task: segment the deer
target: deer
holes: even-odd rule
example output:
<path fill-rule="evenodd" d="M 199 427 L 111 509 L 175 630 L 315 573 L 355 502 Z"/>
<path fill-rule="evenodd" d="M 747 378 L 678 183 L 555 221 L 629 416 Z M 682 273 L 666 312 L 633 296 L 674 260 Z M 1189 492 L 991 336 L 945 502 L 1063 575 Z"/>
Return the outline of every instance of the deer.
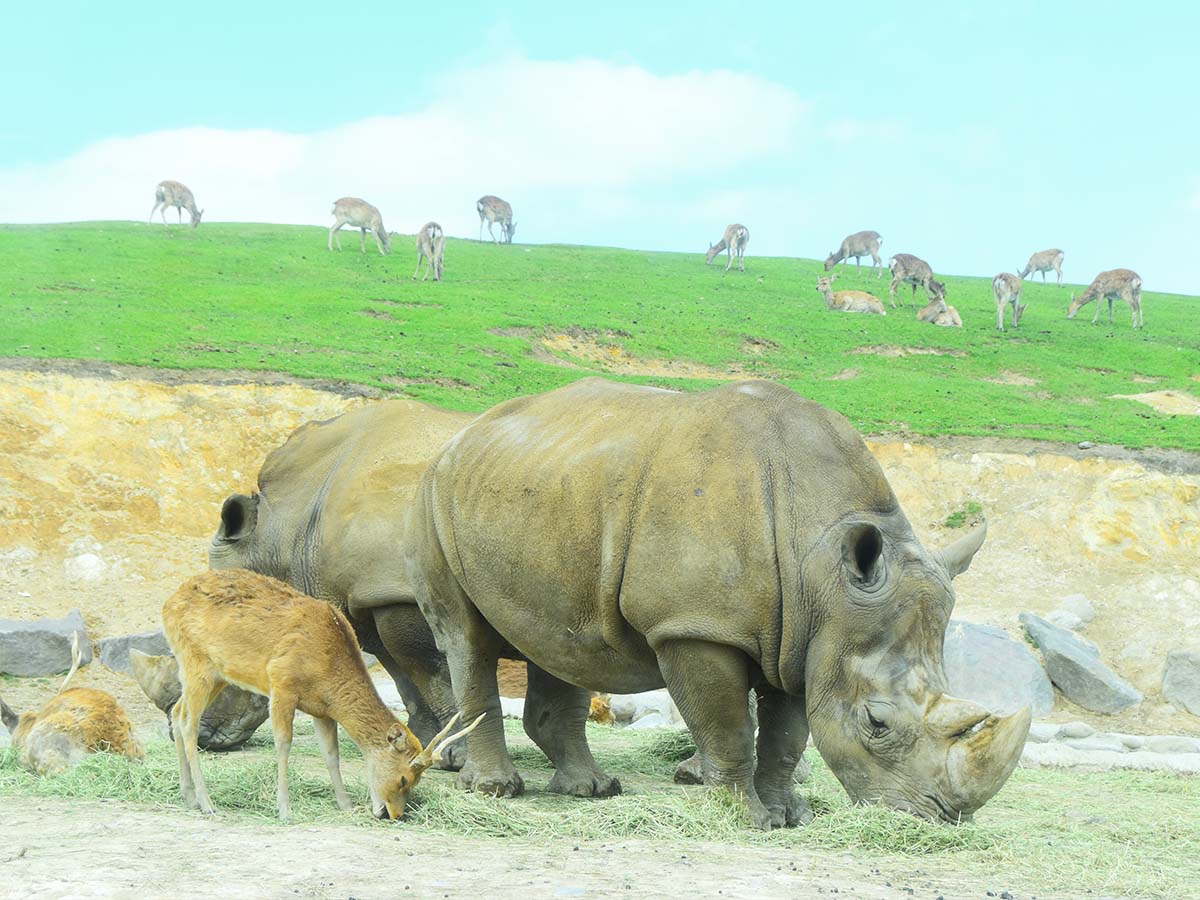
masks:
<path fill-rule="evenodd" d="M 749 230 L 743 225 L 734 223 L 727 226 L 720 241 L 716 244 L 710 244 L 706 255 L 706 264 L 711 264 L 712 260 L 721 252 L 727 252 L 728 260 L 725 271 L 729 272 L 736 254 L 740 271 L 745 272 L 744 259 L 745 249 L 749 239 Z"/>
<path fill-rule="evenodd" d="M 511 245 L 516 226 L 513 220 L 513 212 L 510 204 L 498 197 L 491 195 L 485 195 L 477 201 L 476 207 L 480 220 L 480 241 L 482 241 L 482 232 L 485 220 L 493 243 L 497 243 L 493 230 L 493 223 L 501 224 L 503 242 Z"/>
<path fill-rule="evenodd" d="M 1021 276 L 1006 272 L 1002 272 L 992 280 L 993 292 L 997 310 L 997 326 L 998 330 L 1004 331 L 1004 310 L 1007 305 L 1011 305 L 1012 311 L 1012 323 L 1013 329 L 1017 327 L 1025 309 L 1025 305 L 1020 303 L 1023 281 Z"/>
<path fill-rule="evenodd" d="M 1065 254 L 1059 249 L 1049 249 L 1032 254 L 1027 263 L 1019 272 L 1019 278 L 1023 280 L 1028 276 L 1041 271 L 1043 283 L 1046 282 L 1045 272 L 1053 270 L 1057 273 L 1057 286 L 1062 288 L 1063 276 L 1061 267 Z"/>
<path fill-rule="evenodd" d="M 1093 301 L 1097 301 L 1097 309 L 1092 321 L 1093 325 L 1097 323 L 1100 312 L 1101 303 L 1106 299 L 1108 304 L 1108 320 L 1111 325 L 1113 318 L 1113 305 L 1116 299 L 1123 299 L 1132 309 L 1132 328 L 1139 329 L 1145 324 L 1141 304 L 1141 294 L 1142 280 L 1136 272 L 1128 269 L 1114 269 L 1099 273 L 1084 292 L 1077 296 L 1072 295 L 1067 318 L 1074 319 L 1079 309 Z"/>
<path fill-rule="evenodd" d="M 897 287 L 903 283 L 909 283 L 912 288 L 912 295 L 915 304 L 915 292 L 918 285 L 922 287 L 928 301 L 938 303 L 943 311 L 946 307 L 944 284 L 934 279 L 931 267 L 923 260 L 911 254 L 899 253 L 890 258 L 888 264 L 892 277 L 889 292 L 892 307 L 896 308 L 895 295 Z"/>
<path fill-rule="evenodd" d="M 816 289 L 823 295 L 828 310 L 852 313 L 866 313 L 880 315 L 886 315 L 886 311 L 881 301 L 869 293 L 855 290 L 833 292 L 831 286 L 837 276 L 819 276 Z"/>
<path fill-rule="evenodd" d="M 956 308 L 934 300 L 918 311 L 917 316 L 918 321 L 925 322 L 942 327 L 962 327 L 962 320 Z"/>
<path fill-rule="evenodd" d="M 359 198 L 344 197 L 335 201 L 331 210 L 335 220 L 333 225 L 329 228 L 328 249 L 332 252 L 335 236 L 339 253 L 342 249 L 340 241 L 340 229 L 347 224 L 360 229 L 360 252 L 365 253 L 365 235 L 369 229 L 374 235 L 380 255 L 389 255 L 391 250 L 390 236 L 385 227 L 379 210 L 374 206 Z"/>
<path fill-rule="evenodd" d="M 12 743 L 21 765 L 40 776 L 58 774 L 77 764 L 90 753 L 109 752 L 125 756 L 134 761 L 144 761 L 145 754 L 127 714 L 113 696 L 105 691 L 89 688 L 67 688 L 80 666 L 79 638 L 77 632 L 72 635 L 72 666 L 54 698 L 37 711 L 19 715 L 0 698 L 0 718 L 12 737 Z"/>
<path fill-rule="evenodd" d="M 845 237 L 838 250 L 830 253 L 823 264 L 826 272 L 831 271 L 839 263 L 854 257 L 858 272 L 861 272 L 861 257 L 869 255 L 873 261 L 873 266 L 877 271 L 877 278 L 881 278 L 882 272 L 882 262 L 879 253 L 882 237 L 878 232 L 868 230 L 859 232 Z"/>
<path fill-rule="evenodd" d="M 182 225 L 182 210 L 187 209 L 189 213 L 192 228 L 197 228 L 200 223 L 204 211 L 197 209 L 192 191 L 180 182 L 171 180 L 165 180 L 158 183 L 155 190 L 156 201 L 149 216 L 149 222 L 152 222 L 154 213 L 160 211 L 164 226 L 168 224 L 165 218 L 165 209 L 173 206 L 177 208 L 179 219 L 179 224 Z"/>
<path fill-rule="evenodd" d="M 414 271 L 413 280 L 417 278 L 423 260 L 427 262 L 425 276 L 420 280 L 425 281 L 432 270 L 434 281 L 440 281 L 442 276 L 445 239 L 444 232 L 439 224 L 431 221 L 427 223 L 421 228 L 416 237 L 416 245 L 418 257 L 416 270 Z"/>
<path fill-rule="evenodd" d="M 341 725 L 363 752 L 373 813 L 378 819 L 400 819 L 405 813 L 407 798 L 425 770 L 441 761 L 444 748 L 477 728 L 483 716 L 451 735 L 458 714 L 425 747 L 383 702 L 367 672 L 354 631 L 345 616 L 332 605 L 309 596 L 276 579 L 243 569 L 212 570 L 189 579 L 163 604 L 162 617 L 165 636 L 178 662 L 183 693 L 171 712 L 184 802 L 206 814 L 215 814 L 200 768 L 197 741 L 201 714 L 229 683 L 268 697 L 278 767 L 277 808 L 279 819 L 290 819 L 287 767 L 296 709 L 311 715 L 339 809 L 352 809 L 340 772 L 337 725 Z"/>

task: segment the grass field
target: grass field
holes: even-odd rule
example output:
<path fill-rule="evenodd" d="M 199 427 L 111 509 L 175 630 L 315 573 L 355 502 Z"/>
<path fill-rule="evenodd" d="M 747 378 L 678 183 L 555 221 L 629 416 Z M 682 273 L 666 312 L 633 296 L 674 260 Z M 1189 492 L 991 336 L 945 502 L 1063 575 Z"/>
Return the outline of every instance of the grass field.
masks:
<path fill-rule="evenodd" d="M 454 408 L 477 410 L 518 394 L 547 390 L 593 371 L 645 383 L 694 389 L 740 374 L 774 379 L 843 413 L 864 431 L 1020 437 L 1200 449 L 1200 417 L 1164 414 L 1116 395 L 1168 389 L 1200 394 L 1200 299 L 1144 292 L 1145 331 L 1131 331 L 1127 307 L 1118 306 L 1115 325 L 1089 325 L 1094 305 L 1072 322 L 1064 318 L 1071 289 L 1026 282 L 1027 311 L 1018 332 L 997 333 L 989 278 L 946 277 L 950 300 L 966 322 L 961 331 L 918 324 L 911 306 L 882 318 L 828 313 L 814 288 L 819 261 L 749 256 L 745 275 L 702 264 L 703 256 L 564 246 L 500 246 L 457 240 L 447 242 L 445 283 L 413 283 L 412 238 L 396 236 L 391 257 L 358 254 L 353 233 L 344 232 L 345 253 L 327 253 L 323 228 L 209 223 L 196 230 L 128 223 L 91 223 L 60 226 L 0 226 L 0 314 L 4 321 L 0 356 L 86 359 L 170 368 L 251 369 L 367 384 Z M 865 289 L 885 295 L 888 282 L 842 267 L 836 287 Z M 1068 251 L 1065 267 L 1074 280 L 1087 281 L 1096 273 L 1074 271 Z M 904 355 L 881 355 L 878 348 L 908 348 Z"/>
<path fill-rule="evenodd" d="M 301 716 L 292 753 L 291 792 L 294 824 L 319 823 L 525 840 L 694 841 L 852 852 L 887 870 L 889 859 L 918 857 L 951 870 L 1042 897 L 1094 895 L 1176 899 L 1191 895 L 1200 880 L 1200 827 L 1194 813 L 1200 805 L 1200 780 L 1150 773 L 1079 774 L 1041 770 L 1019 770 L 972 824 L 956 827 L 927 824 L 908 815 L 877 807 L 855 808 L 815 753 L 811 778 L 800 788 L 818 816 L 810 826 L 765 834 L 750 831 L 738 805 L 726 793 L 671 784 L 675 763 L 694 749 L 685 733 L 628 731 L 589 725 L 589 738 L 599 762 L 621 778 L 627 794 L 607 800 L 587 801 L 545 793 L 552 769 L 514 721 L 506 724 L 515 759 L 530 786 L 527 797 L 498 801 L 457 790 L 449 773 L 427 772 L 402 823 L 377 822 L 369 817 L 360 756 L 355 745 L 343 741 L 344 768 L 356 809 L 348 815 L 337 811 L 308 719 Z M 14 751 L 0 751 L 0 798 L 13 795 L 123 800 L 186 814 L 180 806 L 174 748 L 163 738 L 149 744 L 147 763 L 138 765 L 101 753 L 64 775 L 40 780 L 17 768 Z M 221 816 L 274 827 L 274 758 L 268 731 L 260 730 L 245 752 L 204 755 L 205 776 Z"/>

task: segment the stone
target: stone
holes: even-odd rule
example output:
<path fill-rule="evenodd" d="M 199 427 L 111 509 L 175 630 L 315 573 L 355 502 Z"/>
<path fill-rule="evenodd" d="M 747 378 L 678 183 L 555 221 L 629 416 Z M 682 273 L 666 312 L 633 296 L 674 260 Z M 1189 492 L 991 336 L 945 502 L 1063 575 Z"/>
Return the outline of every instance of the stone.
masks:
<path fill-rule="evenodd" d="M 1190 651 L 1175 651 L 1168 654 L 1162 684 L 1162 691 L 1167 700 L 1173 705 L 1184 709 L 1193 715 L 1200 716 L 1200 652 Z"/>
<path fill-rule="evenodd" d="M 1028 741 L 1036 743 L 1043 743 L 1055 740 L 1058 735 L 1060 728 L 1059 724 L 1051 723 L 1047 723 L 1035 722 L 1031 724 L 1027 739 Z"/>
<path fill-rule="evenodd" d="M 1125 753 L 1128 749 L 1122 740 L 1114 735 L 1102 734 L 1097 734 L 1087 738 L 1075 739 L 1067 739 L 1063 743 L 1078 750 L 1095 751 L 1103 751 L 1121 753 Z"/>
<path fill-rule="evenodd" d="M 944 661 L 950 695 L 975 702 L 995 713 L 1002 715 L 1010 714 L 1026 706 L 1032 706 L 1033 716 L 1044 716 L 1052 710 L 1055 695 L 1050 681 L 1036 657 L 1025 644 L 1011 638 L 1000 628 L 975 624 L 960 620 L 950 620 L 944 640 Z"/>
<path fill-rule="evenodd" d="M 641 730 L 680 727 L 672 722 L 664 715 L 656 712 L 642 716 L 627 726 L 630 730 Z"/>
<path fill-rule="evenodd" d="M 1059 627 L 1072 631 L 1079 631 L 1084 625 L 1082 618 L 1069 611 L 1058 609 L 1047 614 L 1046 620 Z"/>
<path fill-rule="evenodd" d="M 372 680 L 385 705 L 396 712 L 404 710 L 403 700 L 394 682 L 389 676 L 382 675 Z"/>
<path fill-rule="evenodd" d="M 1082 450 L 1086 450 L 1094 448 L 1095 444 L 1092 442 L 1087 440 L 1078 442 L 1077 447 Z"/>
<path fill-rule="evenodd" d="M 1184 736 L 1163 735 L 1146 737 L 1142 749 L 1150 752 L 1174 754 L 1185 753 L 1200 753 L 1200 740 Z"/>
<path fill-rule="evenodd" d="M 1060 742 L 1042 744 L 1026 743 L 1020 761 L 1023 767 L 1068 768 L 1091 772 L 1112 770 L 1159 771 L 1180 775 L 1200 775 L 1200 754 L 1164 754 L 1142 751 L 1120 752 L 1080 750 Z"/>
<path fill-rule="evenodd" d="M 108 569 L 107 563 L 97 554 L 88 552 L 68 559 L 64 561 L 64 573 L 68 579 L 89 581 L 100 579 Z"/>
<path fill-rule="evenodd" d="M 521 698 L 500 697 L 502 715 L 504 718 L 523 719 L 525 700 Z"/>
<path fill-rule="evenodd" d="M 1066 596 L 1059 603 L 1057 609 L 1072 613 L 1080 618 L 1084 624 L 1088 624 L 1094 619 L 1096 614 L 1095 607 L 1085 595 L 1076 593 Z"/>
<path fill-rule="evenodd" d="M 1071 701 L 1094 712 L 1114 714 L 1140 703 L 1144 697 L 1139 691 L 1114 673 L 1101 661 L 1096 646 L 1034 614 L 1026 612 L 1020 615 L 1019 619 L 1031 641 L 1041 650 L 1046 670 L 1052 682 Z"/>
<path fill-rule="evenodd" d="M 163 631 L 154 631 L 102 639 L 98 643 L 99 657 L 100 663 L 110 669 L 127 674 L 132 674 L 129 652 L 133 648 L 149 655 L 169 655 L 170 649 Z"/>
<path fill-rule="evenodd" d="M 81 665 L 87 665 L 92 660 L 92 648 L 79 610 L 72 610 L 66 617 L 59 619 L 45 619 L 26 621 L 0 619 L 0 673 L 22 676 L 45 676 L 66 672 L 72 665 L 72 634 L 78 634 Z"/>
<path fill-rule="evenodd" d="M 610 707 L 617 722 L 621 724 L 628 724 L 648 715 L 659 714 L 671 725 L 683 720 L 665 688 L 659 690 L 630 694 L 613 694 L 610 698 Z"/>
<path fill-rule="evenodd" d="M 1056 737 L 1061 740 L 1066 739 L 1080 739 L 1090 737 L 1097 733 L 1093 727 L 1083 722 L 1076 721 L 1065 724 L 1058 728 Z"/>
<path fill-rule="evenodd" d="M 1112 736 L 1120 740 L 1128 750 L 1138 750 L 1142 749 L 1146 741 L 1146 736 L 1121 733 L 1112 733 Z"/>

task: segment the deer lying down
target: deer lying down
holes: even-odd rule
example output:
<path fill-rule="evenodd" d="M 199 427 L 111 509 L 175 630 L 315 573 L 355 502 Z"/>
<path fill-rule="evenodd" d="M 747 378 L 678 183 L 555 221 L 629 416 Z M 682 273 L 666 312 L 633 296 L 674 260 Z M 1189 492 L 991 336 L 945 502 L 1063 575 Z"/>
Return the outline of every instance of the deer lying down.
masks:
<path fill-rule="evenodd" d="M 831 285 L 837 276 L 819 276 L 816 290 L 823 295 L 828 309 L 833 311 L 887 315 L 881 300 L 866 292 L 852 290 L 832 292 Z"/>
<path fill-rule="evenodd" d="M 962 327 L 962 320 L 956 308 L 934 300 L 917 312 L 917 321 L 926 322 L 943 327 Z"/>
<path fill-rule="evenodd" d="M 355 634 L 342 612 L 277 580 L 244 569 L 213 570 L 188 580 L 164 604 L 162 615 L 165 634 L 179 665 L 183 693 L 172 712 L 183 799 L 208 814 L 215 811 L 204 784 L 197 745 L 200 715 L 228 683 L 269 697 L 278 766 L 277 806 L 280 819 L 290 818 L 287 769 L 295 709 L 311 714 L 339 808 L 352 808 L 340 774 L 337 727 L 340 723 L 364 753 L 373 813 L 379 818 L 399 819 L 404 813 L 408 795 L 426 769 L 440 761 L 443 748 L 473 730 L 483 717 L 451 735 L 457 714 L 426 748 L 383 702 L 367 672 Z"/>
<path fill-rule="evenodd" d="M 134 733 L 133 725 L 117 701 L 105 691 L 88 688 L 66 688 L 79 666 L 80 658 L 77 633 L 72 644 L 73 665 L 55 697 L 35 713 L 17 714 L 0 699 L 0 718 L 10 733 L 21 764 L 38 775 L 57 774 L 78 763 L 89 753 L 114 752 L 138 761 L 144 760 L 144 752 Z"/>

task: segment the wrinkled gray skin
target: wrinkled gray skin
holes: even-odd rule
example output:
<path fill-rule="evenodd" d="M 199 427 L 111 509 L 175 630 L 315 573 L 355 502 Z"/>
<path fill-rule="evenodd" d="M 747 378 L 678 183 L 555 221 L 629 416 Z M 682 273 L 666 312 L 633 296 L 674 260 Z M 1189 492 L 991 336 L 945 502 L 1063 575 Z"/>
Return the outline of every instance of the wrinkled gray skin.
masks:
<path fill-rule="evenodd" d="M 421 474 L 443 444 L 474 417 L 400 399 L 373 403 L 329 420 L 303 425 L 265 459 L 254 496 L 234 494 L 225 501 L 209 555 L 211 568 L 245 568 L 277 578 L 310 595 L 337 605 L 350 619 L 363 648 L 377 656 L 396 683 L 410 717 L 408 724 L 424 746 L 453 715 L 455 708 L 446 662 L 416 604 L 398 550 L 399 530 Z M 460 768 L 465 752 L 460 743 L 445 750 L 442 767 Z"/>
<path fill-rule="evenodd" d="M 556 687 L 538 717 L 536 739 L 555 764 L 558 789 L 580 794 L 611 794 L 616 784 L 593 761 L 584 736 L 587 689 L 633 693 L 666 685 L 698 743 L 706 783 L 730 786 L 744 798 L 755 827 L 805 824 L 813 815 L 793 788 L 793 775 L 811 729 L 817 748 L 854 801 L 886 803 L 932 820 L 965 820 L 1001 787 L 1016 763 L 1030 722 L 1028 709 L 1002 720 L 971 703 L 946 696 L 941 644 L 954 599 L 950 579 L 966 569 L 983 539 L 983 530 L 935 554 L 919 543 L 875 460 L 845 419 L 775 384 L 747 381 L 694 395 L 587 379 L 547 394 L 510 401 L 481 416 L 452 440 L 423 476 L 403 546 L 418 602 L 448 659 L 456 700 L 466 720 L 489 713 L 470 738 L 461 784 L 494 795 L 516 795 L 524 786 L 505 748 L 496 684 L 496 659 L 511 645 Z M 745 699 L 752 687 L 758 695 L 758 744 Z"/>

